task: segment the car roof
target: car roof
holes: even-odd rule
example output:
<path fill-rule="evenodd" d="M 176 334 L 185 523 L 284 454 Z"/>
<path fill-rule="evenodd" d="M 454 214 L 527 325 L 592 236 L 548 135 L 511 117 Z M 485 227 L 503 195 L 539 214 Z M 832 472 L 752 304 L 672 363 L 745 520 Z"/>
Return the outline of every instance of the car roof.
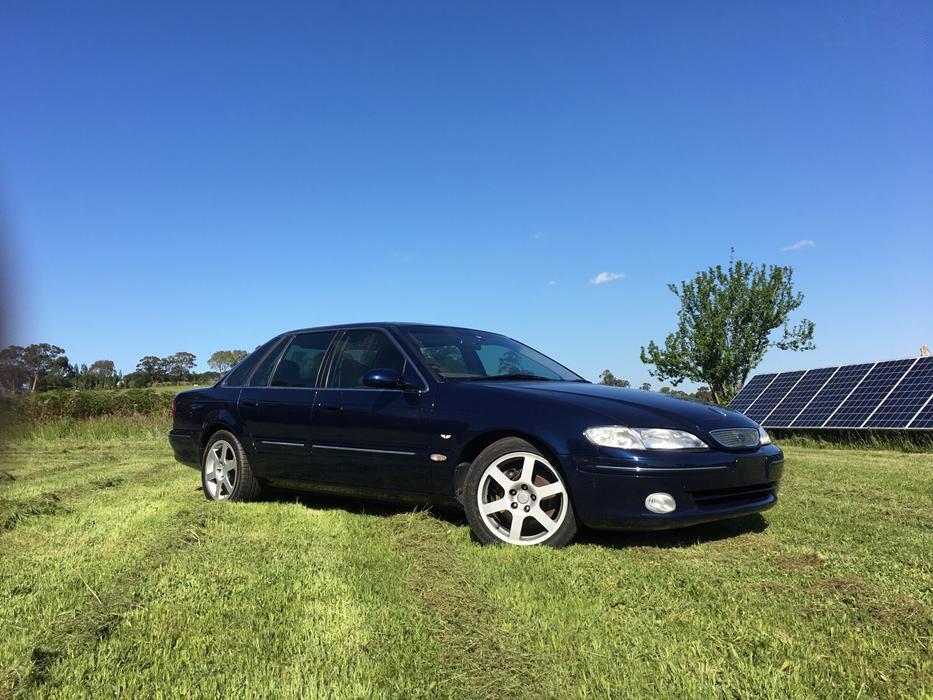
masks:
<path fill-rule="evenodd" d="M 337 324 L 304 328 L 296 329 L 281 333 L 279 336 L 310 332 L 332 330 L 344 330 L 358 328 L 380 328 L 433 327 L 461 331 L 480 333 L 494 333 L 494 332 L 435 323 L 411 322 L 395 322 L 377 321 L 375 322 L 362 322 L 342 324 Z"/>

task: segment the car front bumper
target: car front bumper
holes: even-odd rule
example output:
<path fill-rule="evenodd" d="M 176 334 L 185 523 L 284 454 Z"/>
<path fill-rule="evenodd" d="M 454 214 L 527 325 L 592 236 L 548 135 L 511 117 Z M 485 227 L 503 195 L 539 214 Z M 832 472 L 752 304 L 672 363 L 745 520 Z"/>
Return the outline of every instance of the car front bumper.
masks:
<path fill-rule="evenodd" d="M 775 505 L 783 467 L 783 454 L 777 446 L 767 445 L 750 452 L 705 451 L 673 453 L 624 451 L 600 448 L 595 456 L 562 456 L 569 477 L 576 516 L 587 526 L 600 529 L 665 529 L 686 526 L 763 511 Z M 672 513 L 661 514 L 650 512 L 644 503 L 648 495 L 660 492 L 670 494 L 676 502 L 676 508 Z"/>

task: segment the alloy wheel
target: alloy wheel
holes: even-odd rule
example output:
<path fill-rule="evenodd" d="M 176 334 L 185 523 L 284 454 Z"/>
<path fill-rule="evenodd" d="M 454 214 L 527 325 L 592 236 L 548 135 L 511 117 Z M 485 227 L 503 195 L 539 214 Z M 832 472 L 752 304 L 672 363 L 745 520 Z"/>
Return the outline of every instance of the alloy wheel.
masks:
<path fill-rule="evenodd" d="M 521 545 L 533 545 L 545 542 L 558 530 L 563 522 L 568 510 L 568 494 L 562 478 L 555 468 L 543 456 L 530 452 L 513 452 L 498 458 L 487 467 L 480 478 L 477 501 L 484 523 L 491 533 L 504 542 Z"/>
<path fill-rule="evenodd" d="M 211 447 L 206 458 L 204 482 L 207 493 L 214 500 L 222 500 L 230 497 L 234 489 L 237 473 L 237 459 L 236 452 L 231 444 L 225 440 L 217 440 Z"/>

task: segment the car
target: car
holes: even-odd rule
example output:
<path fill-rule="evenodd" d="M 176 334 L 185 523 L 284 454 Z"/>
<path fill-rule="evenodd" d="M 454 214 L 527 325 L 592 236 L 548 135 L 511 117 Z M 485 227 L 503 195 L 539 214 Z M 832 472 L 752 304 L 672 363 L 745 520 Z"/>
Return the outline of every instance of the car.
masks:
<path fill-rule="evenodd" d="M 250 501 L 267 486 L 462 508 L 478 542 L 488 544 L 565 546 L 581 527 L 601 529 L 660 529 L 681 527 L 763 511 L 776 503 L 784 456 L 765 431 L 746 416 L 714 405 L 669 397 L 659 393 L 594 384 L 532 348 L 501 334 L 463 328 L 409 323 L 370 323 L 311 328 L 282 333 L 259 347 L 211 387 L 184 391 L 175 396 L 170 441 L 176 460 L 200 469 L 204 495 L 211 500 Z"/>

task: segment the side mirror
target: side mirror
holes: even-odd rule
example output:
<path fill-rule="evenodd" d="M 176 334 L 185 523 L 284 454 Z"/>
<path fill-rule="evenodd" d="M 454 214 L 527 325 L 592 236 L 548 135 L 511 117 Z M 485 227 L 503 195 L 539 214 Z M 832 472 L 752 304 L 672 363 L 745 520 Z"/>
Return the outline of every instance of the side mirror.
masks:
<path fill-rule="evenodd" d="M 363 377 L 363 384 L 367 387 L 385 389 L 400 389 L 404 387 L 404 382 L 401 376 L 397 371 L 390 369 L 377 369 L 369 370 Z"/>

